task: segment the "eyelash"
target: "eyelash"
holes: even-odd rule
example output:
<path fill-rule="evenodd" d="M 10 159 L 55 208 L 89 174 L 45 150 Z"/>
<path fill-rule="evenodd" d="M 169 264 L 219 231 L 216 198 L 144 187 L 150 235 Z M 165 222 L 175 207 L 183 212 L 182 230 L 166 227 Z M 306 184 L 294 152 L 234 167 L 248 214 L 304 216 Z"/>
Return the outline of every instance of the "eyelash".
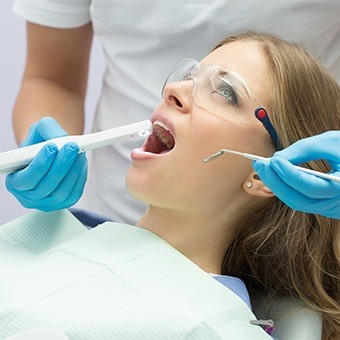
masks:
<path fill-rule="evenodd" d="M 232 104 L 238 106 L 238 99 L 236 94 L 232 87 L 232 86 L 225 84 L 226 85 L 222 88 L 214 91 L 211 93 L 216 93 L 223 97 L 227 102 Z M 226 94 L 223 94 L 223 91 L 226 90 L 230 93 L 231 93 L 232 100 L 230 100 Z"/>
<path fill-rule="evenodd" d="M 225 99 L 227 102 L 228 103 L 232 105 L 238 106 L 238 98 L 232 86 L 230 85 L 225 81 L 223 81 L 220 77 L 220 81 L 221 79 L 223 83 L 223 88 L 221 85 L 220 89 L 212 91 L 211 93 L 216 93 Z M 192 75 L 192 69 L 189 69 L 189 70 L 181 74 L 179 78 L 179 81 L 184 81 L 190 79 Z M 231 92 L 231 100 L 227 98 L 229 97 L 222 92 L 225 90 L 229 91 L 230 94 Z"/>

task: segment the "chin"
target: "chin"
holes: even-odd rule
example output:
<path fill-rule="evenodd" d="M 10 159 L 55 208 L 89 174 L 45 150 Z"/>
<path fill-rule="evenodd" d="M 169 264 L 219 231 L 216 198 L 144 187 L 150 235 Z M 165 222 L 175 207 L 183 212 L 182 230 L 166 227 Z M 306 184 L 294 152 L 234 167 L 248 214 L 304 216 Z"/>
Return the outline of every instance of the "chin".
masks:
<path fill-rule="evenodd" d="M 145 204 L 160 207 L 173 207 L 174 204 L 177 205 L 179 194 L 178 192 L 174 193 L 171 186 L 168 185 L 168 183 L 173 183 L 173 181 L 167 179 L 169 178 L 162 177 L 158 171 L 153 171 L 156 169 L 151 169 L 151 171 L 141 170 L 140 167 L 134 167 L 132 166 L 129 170 L 125 180 L 127 190 L 132 197 L 137 200 Z"/>
<path fill-rule="evenodd" d="M 125 179 L 125 182 L 128 193 L 134 198 L 144 203 L 149 203 L 148 201 L 148 197 L 147 197 L 150 192 L 150 182 L 147 177 L 146 179 L 142 172 L 137 170 L 137 169 L 130 168 Z"/>

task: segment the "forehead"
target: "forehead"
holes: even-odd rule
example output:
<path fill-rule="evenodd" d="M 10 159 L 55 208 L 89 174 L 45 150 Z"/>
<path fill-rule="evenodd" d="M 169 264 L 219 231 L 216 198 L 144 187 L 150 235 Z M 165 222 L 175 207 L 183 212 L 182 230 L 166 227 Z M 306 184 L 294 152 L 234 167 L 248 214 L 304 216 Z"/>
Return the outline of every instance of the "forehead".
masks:
<path fill-rule="evenodd" d="M 201 62 L 202 65 L 217 64 L 232 70 L 239 74 L 245 81 L 254 93 L 266 107 L 270 107 L 270 85 L 269 66 L 268 59 L 263 49 L 260 44 L 254 41 L 236 41 L 220 47 L 212 52 L 204 58 Z"/>

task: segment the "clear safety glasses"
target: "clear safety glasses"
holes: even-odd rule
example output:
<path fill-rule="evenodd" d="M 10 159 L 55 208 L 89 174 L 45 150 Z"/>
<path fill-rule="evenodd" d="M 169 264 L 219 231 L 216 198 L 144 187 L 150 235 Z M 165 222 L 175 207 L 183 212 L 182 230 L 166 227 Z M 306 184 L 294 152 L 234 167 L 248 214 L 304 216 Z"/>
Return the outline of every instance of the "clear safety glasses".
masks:
<path fill-rule="evenodd" d="M 174 82 L 185 81 L 193 81 L 192 92 L 192 97 L 195 105 L 210 112 L 225 115 L 231 120 L 243 122 L 249 124 L 255 124 L 262 123 L 273 139 L 278 149 L 280 148 L 276 132 L 269 120 L 269 118 L 260 101 L 253 93 L 247 84 L 236 72 L 218 65 L 202 65 L 196 60 L 187 58 L 178 63 L 167 78 L 162 89 L 162 97 L 164 97 L 164 92 L 167 85 Z M 260 109 L 266 113 L 265 120 L 261 119 L 262 116 L 254 113 Z"/>

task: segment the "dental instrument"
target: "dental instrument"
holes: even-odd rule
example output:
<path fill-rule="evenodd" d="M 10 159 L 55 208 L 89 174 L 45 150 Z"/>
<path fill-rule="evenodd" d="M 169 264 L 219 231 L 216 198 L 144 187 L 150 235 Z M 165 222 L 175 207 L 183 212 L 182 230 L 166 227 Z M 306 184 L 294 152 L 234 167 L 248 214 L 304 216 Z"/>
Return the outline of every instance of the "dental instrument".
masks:
<path fill-rule="evenodd" d="M 55 144 L 59 150 L 68 142 L 75 142 L 79 147 L 79 153 L 117 143 L 133 140 L 142 137 L 146 137 L 152 133 L 152 123 L 148 120 L 135 123 L 110 129 L 94 133 L 82 135 L 73 135 L 51 139 L 43 142 L 28 146 L 0 153 L 0 174 L 8 174 L 23 168 L 29 164 L 41 149 L 43 147 L 47 144 Z"/>
<path fill-rule="evenodd" d="M 203 160 L 206 163 L 219 157 L 225 153 L 233 154 L 236 155 L 252 160 L 262 160 L 268 162 L 269 162 L 271 158 L 269 156 L 268 158 L 260 156 L 247 153 L 244 153 L 232 150 L 226 149 L 221 149 L 221 150 L 211 155 Z M 317 176 L 325 179 L 330 180 L 337 182 L 340 182 L 340 177 L 335 176 L 317 171 L 309 169 L 294 165 L 294 167 L 303 172 Z"/>

